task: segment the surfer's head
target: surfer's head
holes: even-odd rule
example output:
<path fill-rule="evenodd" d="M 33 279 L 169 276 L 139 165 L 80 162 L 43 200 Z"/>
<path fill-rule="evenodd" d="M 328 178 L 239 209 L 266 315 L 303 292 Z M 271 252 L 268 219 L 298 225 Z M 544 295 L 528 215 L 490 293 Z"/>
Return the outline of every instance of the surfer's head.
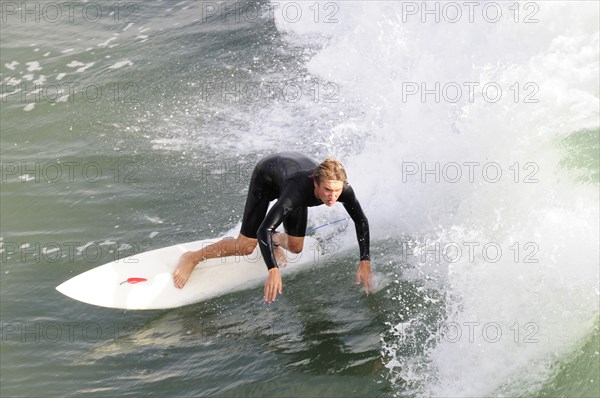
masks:
<path fill-rule="evenodd" d="M 342 192 L 344 184 L 347 179 L 346 173 L 342 164 L 337 160 L 331 157 L 329 157 L 317 167 L 313 175 L 314 181 L 314 192 L 315 196 L 328 206 L 332 206 L 338 199 Z"/>
<path fill-rule="evenodd" d="M 317 167 L 313 175 L 315 180 L 318 184 L 325 180 L 331 180 L 340 181 L 344 184 L 347 180 L 347 176 L 345 170 L 343 166 L 339 161 L 332 157 L 328 157 Z"/>

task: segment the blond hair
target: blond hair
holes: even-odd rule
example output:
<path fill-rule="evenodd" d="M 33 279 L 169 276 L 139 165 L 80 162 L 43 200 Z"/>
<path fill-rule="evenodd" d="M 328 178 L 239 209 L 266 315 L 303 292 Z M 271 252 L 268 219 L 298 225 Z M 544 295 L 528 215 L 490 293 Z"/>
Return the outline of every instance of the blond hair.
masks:
<path fill-rule="evenodd" d="M 347 180 L 347 176 L 344 168 L 341 162 L 330 156 L 325 159 L 316 169 L 314 173 L 314 177 L 319 185 L 323 180 L 332 180 L 341 181 L 345 183 Z"/>

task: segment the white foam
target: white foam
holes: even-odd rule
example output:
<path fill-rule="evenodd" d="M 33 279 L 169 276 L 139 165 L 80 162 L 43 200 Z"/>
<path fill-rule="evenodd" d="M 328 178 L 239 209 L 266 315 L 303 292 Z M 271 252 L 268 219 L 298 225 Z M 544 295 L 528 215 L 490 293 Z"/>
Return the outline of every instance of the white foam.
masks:
<path fill-rule="evenodd" d="M 5 78 L 3 82 L 4 82 L 8 85 L 12 85 L 14 86 L 19 85 L 22 81 L 22 79 L 17 79 L 13 77 L 7 77 L 9 78 Z"/>
<path fill-rule="evenodd" d="M 52 248 L 44 247 L 42 251 L 43 254 L 45 255 L 53 253 L 58 251 L 61 250 L 60 247 L 54 247 Z"/>
<path fill-rule="evenodd" d="M 18 61 L 13 61 L 10 63 L 6 63 L 4 64 L 6 68 L 8 68 L 10 70 L 15 70 L 16 66 L 20 64 Z"/>
<path fill-rule="evenodd" d="M 26 63 L 27 67 L 27 71 L 31 72 L 36 71 L 42 70 L 38 61 L 31 61 L 33 62 L 28 62 Z"/>
<path fill-rule="evenodd" d="M 146 215 L 145 216 L 146 219 L 154 224 L 163 224 L 164 222 L 161 218 L 157 217 L 154 217 Z"/>
<path fill-rule="evenodd" d="M 121 68 L 125 66 L 133 66 L 133 62 L 132 62 L 129 60 L 123 60 L 125 61 L 121 61 L 117 62 L 109 67 L 108 69 L 117 69 Z"/>
<path fill-rule="evenodd" d="M 91 62 L 87 64 L 86 64 L 75 71 L 81 73 L 86 71 L 88 69 L 92 67 L 95 63 L 96 62 Z"/>
<path fill-rule="evenodd" d="M 72 68 L 83 66 L 85 65 L 84 63 L 79 61 L 74 60 L 65 66 Z"/>
<path fill-rule="evenodd" d="M 98 47 L 106 47 L 113 41 L 117 39 L 116 37 L 112 37 L 103 42 L 98 44 Z"/>

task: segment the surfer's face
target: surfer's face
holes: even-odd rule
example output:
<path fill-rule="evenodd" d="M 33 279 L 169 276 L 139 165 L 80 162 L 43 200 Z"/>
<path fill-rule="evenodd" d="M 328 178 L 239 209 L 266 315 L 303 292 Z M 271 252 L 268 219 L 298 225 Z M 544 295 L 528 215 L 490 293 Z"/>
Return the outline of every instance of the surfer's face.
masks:
<path fill-rule="evenodd" d="M 314 180 L 314 193 L 316 197 L 328 206 L 333 206 L 338 199 L 342 192 L 343 187 L 344 183 L 342 181 L 332 180 L 322 180 L 319 184 Z"/>

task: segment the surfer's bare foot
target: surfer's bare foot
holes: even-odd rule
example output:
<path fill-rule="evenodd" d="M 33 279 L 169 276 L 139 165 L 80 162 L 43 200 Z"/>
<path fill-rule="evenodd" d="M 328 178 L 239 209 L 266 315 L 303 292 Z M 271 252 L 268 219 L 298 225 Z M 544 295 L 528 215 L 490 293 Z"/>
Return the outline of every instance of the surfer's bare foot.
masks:
<path fill-rule="evenodd" d="M 185 252 L 180 258 L 179 263 L 173 275 L 174 283 L 177 288 L 183 288 L 189 278 L 189 277 L 194 269 L 196 264 L 193 260 L 193 252 Z"/>
<path fill-rule="evenodd" d="M 286 267 L 288 262 L 287 260 L 287 256 L 282 248 L 278 246 L 277 246 L 275 247 L 274 248 L 274 253 L 277 264 L 280 267 Z"/>

